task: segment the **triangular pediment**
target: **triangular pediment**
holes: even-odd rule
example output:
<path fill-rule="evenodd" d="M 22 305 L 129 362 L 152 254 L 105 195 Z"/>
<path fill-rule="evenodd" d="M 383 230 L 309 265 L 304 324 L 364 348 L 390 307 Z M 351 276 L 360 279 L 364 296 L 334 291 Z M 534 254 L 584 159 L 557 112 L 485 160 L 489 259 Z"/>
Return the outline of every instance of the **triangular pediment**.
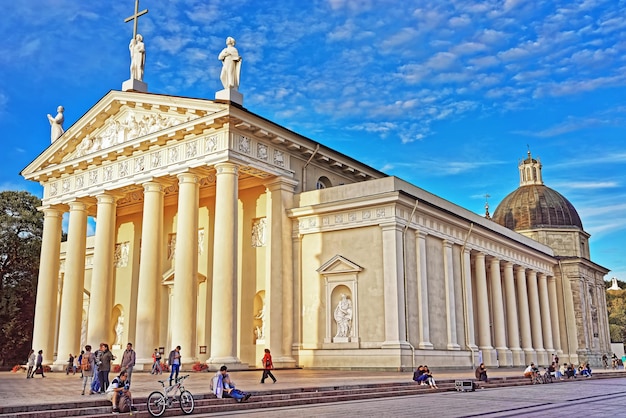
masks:
<path fill-rule="evenodd" d="M 115 149 L 125 143 L 141 142 L 140 138 L 150 139 L 162 133 L 174 132 L 177 127 L 193 125 L 193 121 L 226 110 L 228 105 L 203 99 L 197 99 L 146 93 L 110 91 L 33 161 L 21 174 L 27 178 L 35 178 L 36 174 L 59 165 L 70 164 L 78 164 L 82 160 L 88 160 L 93 155 Z"/>
<path fill-rule="evenodd" d="M 318 267 L 317 272 L 323 275 L 343 274 L 348 273 L 356 273 L 361 271 L 364 269 L 362 267 L 340 255 L 336 255 L 326 262 L 319 268 Z"/>

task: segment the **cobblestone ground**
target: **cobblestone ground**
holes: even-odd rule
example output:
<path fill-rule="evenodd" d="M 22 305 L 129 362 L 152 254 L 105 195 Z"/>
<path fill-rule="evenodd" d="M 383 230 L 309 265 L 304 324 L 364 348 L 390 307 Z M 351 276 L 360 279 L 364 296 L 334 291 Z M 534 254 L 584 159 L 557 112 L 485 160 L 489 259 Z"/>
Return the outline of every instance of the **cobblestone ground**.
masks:
<path fill-rule="evenodd" d="M 626 378 L 596 380 L 592 378 L 573 382 L 531 386 L 488 389 L 465 393 L 448 392 L 406 397 L 390 398 L 276 409 L 258 411 L 244 411 L 237 413 L 201 415 L 206 417 L 227 416 L 244 414 L 248 417 L 258 418 L 281 417 L 357 417 L 361 418 L 378 417 L 549 417 L 572 417 L 576 416 L 597 417 L 626 417 Z"/>

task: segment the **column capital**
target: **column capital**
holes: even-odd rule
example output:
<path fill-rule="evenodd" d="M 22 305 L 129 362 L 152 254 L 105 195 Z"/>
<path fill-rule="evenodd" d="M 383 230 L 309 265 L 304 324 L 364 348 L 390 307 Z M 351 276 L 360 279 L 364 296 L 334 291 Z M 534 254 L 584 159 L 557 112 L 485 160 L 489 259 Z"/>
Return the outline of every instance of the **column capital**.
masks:
<path fill-rule="evenodd" d="M 44 206 L 38 207 L 37 210 L 43 213 L 45 218 L 46 217 L 62 217 L 63 213 L 67 210 L 66 209 L 60 205 L 46 205 Z"/>
<path fill-rule="evenodd" d="M 119 196 L 114 194 L 108 193 L 103 193 L 95 196 L 98 205 L 103 204 L 109 204 L 113 205 L 117 203 Z"/>
<path fill-rule="evenodd" d="M 88 206 L 89 206 L 86 202 L 78 200 L 75 200 L 68 203 L 70 212 L 71 211 L 87 211 Z"/>
<path fill-rule="evenodd" d="M 475 254 L 475 258 L 479 259 L 483 259 L 483 261 L 486 257 L 487 256 L 483 253 L 479 251 L 478 250 Z"/>
<path fill-rule="evenodd" d="M 217 175 L 226 174 L 231 174 L 238 175 L 239 173 L 239 165 L 232 163 L 228 162 L 225 162 L 221 163 L 215 164 L 216 173 Z"/>
<path fill-rule="evenodd" d="M 518 265 L 514 265 L 514 271 L 517 273 L 521 272 L 525 272 L 525 267 Z"/>
<path fill-rule="evenodd" d="M 489 255 L 487 258 L 490 264 L 496 264 L 500 265 L 501 260 L 498 257 Z"/>
<path fill-rule="evenodd" d="M 537 275 L 538 279 L 540 280 L 547 279 L 547 275 L 545 273 L 539 272 Z"/>
<path fill-rule="evenodd" d="M 527 269 L 526 273 L 528 278 L 532 278 L 537 279 L 537 271 L 531 269 Z"/>
<path fill-rule="evenodd" d="M 298 184 L 298 181 L 284 177 L 276 177 L 265 183 L 264 184 L 267 190 L 270 191 L 282 190 L 290 192 L 294 192 L 295 188 Z"/>
<path fill-rule="evenodd" d="M 196 174 L 192 172 L 183 172 L 185 173 L 181 173 L 177 174 L 178 182 L 179 186 L 181 184 L 186 184 L 190 183 L 195 184 L 199 184 L 199 176 Z"/>
<path fill-rule="evenodd" d="M 394 230 L 402 231 L 404 228 L 402 225 L 396 222 L 383 222 L 385 223 L 380 223 L 379 225 L 383 231 Z"/>
<path fill-rule="evenodd" d="M 159 182 L 155 181 L 148 181 L 144 183 L 143 182 L 142 186 L 144 190 L 144 193 L 155 192 L 163 194 L 165 188 L 163 184 Z"/>
<path fill-rule="evenodd" d="M 507 260 L 503 260 L 502 263 L 503 267 L 506 268 L 513 268 L 514 264 L 513 262 Z"/>
<path fill-rule="evenodd" d="M 421 239 L 426 239 L 426 238 L 429 234 L 427 232 L 420 230 L 416 230 L 415 232 L 416 238 Z"/>
<path fill-rule="evenodd" d="M 445 238 L 442 242 L 443 247 L 446 248 L 450 248 L 452 247 L 454 243 L 453 242 L 446 239 Z"/>

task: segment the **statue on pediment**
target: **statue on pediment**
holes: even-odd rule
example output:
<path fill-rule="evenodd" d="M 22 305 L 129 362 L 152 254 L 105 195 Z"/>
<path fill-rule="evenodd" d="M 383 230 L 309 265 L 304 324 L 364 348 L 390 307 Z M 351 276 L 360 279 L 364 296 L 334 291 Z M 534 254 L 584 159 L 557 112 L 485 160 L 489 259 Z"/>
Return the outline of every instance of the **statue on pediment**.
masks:
<path fill-rule="evenodd" d="M 224 63 L 222 69 L 220 76 L 220 79 L 223 85 L 224 89 L 231 89 L 238 90 L 240 77 L 241 63 L 242 59 L 235 47 L 235 39 L 229 36 L 226 40 L 226 47 L 221 52 L 217 58 Z"/>
<path fill-rule="evenodd" d="M 57 115 L 54 117 L 50 114 L 47 115 L 49 122 L 51 126 L 51 142 L 56 141 L 64 132 L 63 126 L 64 120 L 64 116 L 63 114 L 64 110 L 63 106 L 58 106 L 57 111 Z"/>
<path fill-rule="evenodd" d="M 129 47 L 131 58 L 131 64 L 130 68 L 131 78 L 136 80 L 143 81 L 144 68 L 145 64 L 145 47 L 142 35 L 138 34 L 130 41 Z"/>

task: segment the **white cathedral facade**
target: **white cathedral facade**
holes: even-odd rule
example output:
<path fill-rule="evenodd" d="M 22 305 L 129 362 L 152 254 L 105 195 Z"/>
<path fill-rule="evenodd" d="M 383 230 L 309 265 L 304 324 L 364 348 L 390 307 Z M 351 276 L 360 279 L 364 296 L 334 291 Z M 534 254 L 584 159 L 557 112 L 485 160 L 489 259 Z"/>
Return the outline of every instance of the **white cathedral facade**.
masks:
<path fill-rule="evenodd" d="M 545 366 L 556 353 L 564 362 L 597 362 L 611 350 L 603 279 L 608 270 L 590 260 L 587 235 L 571 202 L 542 184 L 541 163 L 530 156 L 519 164 L 520 186 L 497 207 L 493 219 L 485 218 L 285 128 L 245 109 L 236 87 L 228 86 L 212 100 L 139 92 L 135 79 L 126 91 L 110 91 L 22 171 L 23 177 L 43 185 L 44 228 L 34 324 L 33 349 L 44 351 L 45 362 L 62 368 L 69 354 L 78 352 L 84 344 L 110 343 L 118 356 L 129 341 L 137 351 L 138 368 L 150 369 L 154 348 L 167 352 L 180 344 L 184 368 L 201 361 L 216 369 L 224 363 L 231 369 L 256 368 L 265 348 L 271 349 L 276 367 L 409 369 L 420 363 L 435 366 L 474 366 L 481 360 L 488 366 L 522 366 L 533 361 Z M 66 242 L 60 242 L 63 214 L 70 213 Z M 87 237 L 88 216 L 96 219 L 95 235 Z M 235 64 L 240 59 L 232 41 L 226 49 Z"/>

